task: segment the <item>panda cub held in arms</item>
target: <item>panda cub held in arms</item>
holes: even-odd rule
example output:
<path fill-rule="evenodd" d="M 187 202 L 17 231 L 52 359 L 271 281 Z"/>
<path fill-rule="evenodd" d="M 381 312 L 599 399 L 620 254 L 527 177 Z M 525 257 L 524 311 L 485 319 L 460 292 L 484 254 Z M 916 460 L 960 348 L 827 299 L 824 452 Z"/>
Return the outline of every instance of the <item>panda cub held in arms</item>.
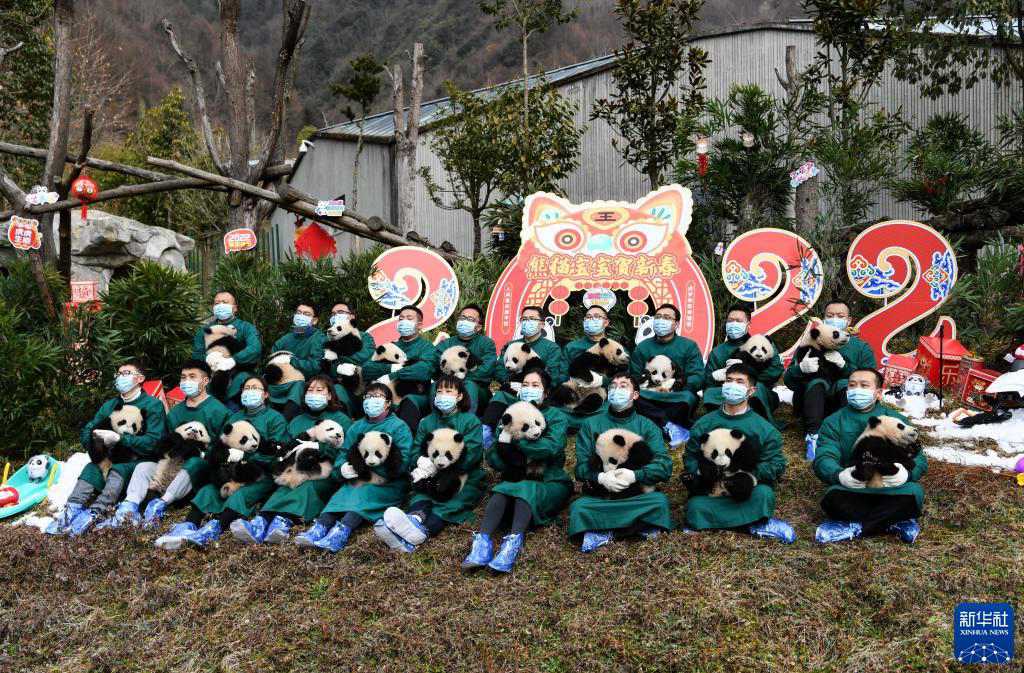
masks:
<path fill-rule="evenodd" d="M 92 432 L 92 440 L 89 450 L 90 461 L 99 466 L 105 476 L 113 464 L 129 462 L 134 458 L 133 452 L 120 441 L 115 441 L 104 433 L 99 431 L 111 431 L 123 435 L 137 435 L 145 433 L 145 415 L 139 407 L 125 403 L 119 399 L 109 417 L 100 423 Z"/>
<path fill-rule="evenodd" d="M 223 428 L 219 444 L 209 451 L 209 462 L 216 467 L 216 481 L 219 485 L 220 496 L 225 499 L 242 487 L 260 480 L 265 474 L 264 468 L 250 459 L 257 453 L 273 456 L 277 454 L 278 446 L 264 439 L 252 424 L 244 420 L 239 420 L 228 424 Z"/>
<path fill-rule="evenodd" d="M 506 409 L 499 422 L 498 427 L 499 432 L 496 445 L 496 452 L 505 465 L 502 475 L 503 479 L 511 482 L 542 479 L 545 467 L 543 463 L 527 460 L 526 456 L 517 443 L 523 440 L 532 441 L 540 438 L 546 428 L 546 421 L 541 411 L 533 403 L 520 401 L 512 404 Z"/>
<path fill-rule="evenodd" d="M 793 357 L 793 362 L 800 364 L 805 358 L 818 358 L 819 366 L 817 374 L 811 376 L 823 378 L 831 382 L 838 381 L 842 376 L 845 360 L 837 350 L 849 342 L 850 335 L 846 330 L 842 330 L 826 325 L 818 318 L 812 318 L 797 344 L 796 350 Z"/>
<path fill-rule="evenodd" d="M 737 348 L 729 362 L 736 360 L 750 367 L 760 374 L 770 363 L 775 355 L 776 351 L 771 341 L 763 335 L 759 334 L 749 335 L 744 343 Z"/>
<path fill-rule="evenodd" d="M 898 472 L 897 464 L 902 464 L 909 473 L 913 469 L 915 460 L 921 449 L 917 430 L 911 425 L 898 418 L 887 416 L 871 416 L 864 430 L 854 444 L 852 458 L 854 469 L 851 475 L 857 480 L 865 482 L 868 488 L 879 488 L 884 486 L 882 477 L 894 475 Z"/>
<path fill-rule="evenodd" d="M 644 373 L 642 377 L 641 388 L 658 392 L 677 392 L 686 389 L 686 381 L 678 367 L 671 359 L 664 355 L 658 354 L 646 362 Z"/>
<path fill-rule="evenodd" d="M 438 502 L 450 501 L 463 487 L 467 480 L 467 475 L 462 469 L 460 462 L 465 450 L 465 437 L 454 429 L 440 428 L 426 435 L 421 461 L 427 460 L 434 469 L 433 475 L 420 478 L 417 469 L 413 471 L 412 489 L 424 494 Z"/>
<path fill-rule="evenodd" d="M 520 341 L 511 343 L 507 346 L 502 358 L 502 362 L 509 375 L 509 383 L 503 389 L 515 391 L 517 387 L 510 384 L 520 384 L 528 372 L 546 369 L 544 362 L 529 344 Z"/>
<path fill-rule="evenodd" d="M 235 374 L 239 369 L 237 364 L 234 360 L 234 355 L 243 349 L 244 343 L 237 339 L 237 329 L 230 325 L 213 324 L 203 327 L 203 333 L 205 352 L 205 360 L 212 372 L 210 387 L 210 393 L 219 398 L 225 394 Z"/>
<path fill-rule="evenodd" d="M 211 441 L 209 433 L 204 424 L 198 421 L 189 421 L 178 426 L 161 441 L 162 456 L 149 483 L 148 490 L 160 494 L 164 493 L 169 485 L 188 459 L 201 456 L 205 453 Z"/>
<path fill-rule="evenodd" d="M 352 325 L 351 321 L 345 320 L 328 326 L 326 333 L 328 338 L 321 363 L 321 371 L 333 377 L 336 373 L 339 377 L 346 376 L 352 377 L 358 369 L 356 365 L 349 363 L 338 363 L 339 358 L 351 356 L 359 351 L 362 347 L 361 333 Z"/>
<path fill-rule="evenodd" d="M 363 394 L 366 383 L 362 377 L 362 367 L 349 363 L 337 364 L 338 381 L 344 388 L 357 397 Z M 393 365 L 405 365 L 411 363 L 407 359 L 406 353 L 393 343 L 389 342 L 376 347 L 370 360 L 374 362 L 386 362 Z M 401 385 L 392 380 L 390 376 L 382 376 L 379 380 L 387 385 L 391 390 L 395 406 L 401 401 L 401 395 L 397 393 L 397 388 L 408 389 L 411 383 L 414 389 L 418 389 L 418 382 L 403 382 Z"/>
<path fill-rule="evenodd" d="M 604 388 L 605 378 L 628 363 L 628 354 L 621 344 L 611 339 L 603 338 L 578 356 L 569 364 L 569 381 L 552 390 L 551 403 L 564 407 L 568 411 L 580 414 L 589 414 L 598 410 L 606 399 L 606 392 Z"/>
<path fill-rule="evenodd" d="M 478 366 L 481 362 L 479 358 L 472 354 L 466 347 L 459 345 L 455 345 L 444 350 L 440 356 L 439 363 L 440 370 L 442 374 L 456 377 L 461 379 L 465 379 L 468 373 Z"/>
<path fill-rule="evenodd" d="M 594 451 L 590 460 L 590 467 L 597 472 L 613 472 L 619 469 L 627 469 L 635 471 L 648 465 L 654 458 L 653 452 L 641 435 L 624 429 L 612 428 L 601 433 L 595 440 Z M 611 492 L 595 480 L 583 483 L 583 494 L 612 499 L 626 498 L 653 491 L 654 487 L 635 483 L 620 492 Z"/>
<path fill-rule="evenodd" d="M 357 486 L 368 484 L 381 485 L 402 477 L 402 457 L 399 449 L 394 444 L 392 437 L 387 433 L 376 431 L 369 431 L 359 436 L 354 444 L 350 449 L 348 456 L 348 462 L 358 475 L 347 483 Z M 373 468 L 378 468 L 383 466 L 385 475 L 378 474 Z"/>
<path fill-rule="evenodd" d="M 739 502 L 748 500 L 758 481 L 753 473 L 759 460 L 759 451 L 756 445 L 738 429 L 718 428 L 699 437 L 700 451 L 698 458 L 698 474 L 683 473 L 682 479 L 691 496 L 706 495 L 715 497 L 728 496 Z"/>
<path fill-rule="evenodd" d="M 408 379 L 398 379 L 386 374 L 378 380 L 386 385 L 392 390 L 393 404 L 396 408 L 403 398 L 409 395 L 426 394 L 429 388 L 429 381 L 423 381 Z M 403 367 L 418 362 L 414 359 L 408 359 L 406 353 L 393 343 L 389 342 L 384 344 L 377 346 L 371 360 L 377 362 L 387 362 L 393 365 L 397 364 Z"/>
<path fill-rule="evenodd" d="M 288 351 L 278 351 L 271 354 L 268 359 L 268 363 L 264 371 L 264 377 L 268 384 L 273 385 L 277 385 L 291 383 L 297 381 L 305 381 L 305 377 L 302 372 L 297 369 L 292 362 L 293 354 Z"/>

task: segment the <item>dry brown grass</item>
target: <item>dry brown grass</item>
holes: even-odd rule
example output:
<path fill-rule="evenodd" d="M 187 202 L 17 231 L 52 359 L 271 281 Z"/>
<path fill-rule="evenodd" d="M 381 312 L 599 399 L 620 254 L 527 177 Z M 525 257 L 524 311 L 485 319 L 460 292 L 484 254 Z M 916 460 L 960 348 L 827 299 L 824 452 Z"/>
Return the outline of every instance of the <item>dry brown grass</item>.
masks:
<path fill-rule="evenodd" d="M 668 534 L 651 543 L 622 542 L 585 557 L 565 540 L 565 521 L 529 535 L 521 561 L 512 577 L 461 574 L 457 566 L 468 549 L 470 527 L 450 529 L 411 556 L 389 554 L 366 529 L 336 557 L 289 548 L 247 548 L 225 539 L 209 551 L 166 554 L 153 549 L 151 534 L 114 533 L 77 540 L 49 539 L 33 531 L 0 527 L 5 582 L 0 603 L 0 671 L 454 671 L 458 670 L 621 671 L 961 671 L 951 657 L 951 626 L 954 604 L 964 600 L 1021 602 L 1024 584 L 1024 490 L 1006 476 L 933 462 L 924 483 L 928 494 L 922 537 L 911 548 L 889 536 L 822 548 L 812 542 L 822 488 L 801 458 L 801 438 L 787 432 L 789 470 L 779 490 L 779 515 L 796 525 L 800 540 L 789 547 L 733 533 Z M 677 520 L 684 497 L 676 481 L 668 489 Z"/>

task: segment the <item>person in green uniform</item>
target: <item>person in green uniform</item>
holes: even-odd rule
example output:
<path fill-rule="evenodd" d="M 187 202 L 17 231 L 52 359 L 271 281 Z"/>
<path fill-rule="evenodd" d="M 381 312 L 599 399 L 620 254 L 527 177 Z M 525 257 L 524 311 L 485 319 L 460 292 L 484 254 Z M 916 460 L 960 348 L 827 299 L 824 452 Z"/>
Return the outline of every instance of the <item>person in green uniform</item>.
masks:
<path fill-rule="evenodd" d="M 239 488 L 226 499 L 221 497 L 219 484 L 209 483 L 199 489 L 191 502 L 192 506 L 185 522 L 175 525 L 169 533 L 157 539 L 155 543 L 158 548 L 169 550 L 181 549 L 186 543 L 202 548 L 219 539 L 223 531 L 237 518 L 251 516 L 261 502 L 276 488 L 269 471 L 277 460 L 277 445 L 287 441 L 287 423 L 282 415 L 268 406 L 268 386 L 260 376 L 249 376 L 244 383 L 241 394 L 242 410 L 232 413 L 225 424 L 243 420 L 250 423 L 259 434 L 263 445 L 245 458 L 248 462 L 257 464 L 265 470 L 262 478 Z M 206 517 L 212 518 L 200 527 Z"/>
<path fill-rule="evenodd" d="M 464 346 L 479 360 L 479 364 L 465 374 L 466 387 L 471 403 L 471 413 L 482 414 L 491 398 L 490 384 L 495 375 L 497 361 L 496 348 L 493 340 L 482 332 L 485 314 L 479 305 L 470 303 L 463 307 L 459 314 L 456 324 L 456 335 L 442 341 L 436 348 L 439 355 L 454 346 Z"/>
<path fill-rule="evenodd" d="M 474 534 L 470 552 L 461 564 L 464 569 L 471 570 L 486 566 L 497 572 L 510 573 L 523 546 L 526 532 L 531 525 L 547 525 L 565 505 L 573 490 L 572 481 L 564 469 L 568 422 L 563 411 L 546 403 L 546 395 L 552 382 L 545 370 L 533 370 L 526 375 L 518 392 L 519 400 L 534 404 L 543 414 L 546 424 L 543 434 L 536 440 L 520 439 L 515 444 L 529 462 L 539 464 L 543 471 L 539 479 L 516 481 L 502 480 L 492 488 L 492 493 L 485 507 L 484 514 L 479 531 Z M 495 444 L 486 454 L 487 461 L 500 475 L 506 467 Z M 511 516 L 510 532 L 503 538 L 496 554 L 492 541 L 503 521 Z"/>
<path fill-rule="evenodd" d="M 568 534 L 571 539 L 582 535 L 581 551 L 587 553 L 610 543 L 613 539 L 637 535 L 647 540 L 672 527 L 668 500 L 664 493 L 655 490 L 626 497 L 614 496 L 635 484 L 652 487 L 671 478 L 673 465 L 665 447 L 662 431 L 652 421 L 636 412 L 635 403 L 639 396 L 637 383 L 625 370 L 612 375 L 608 396 L 608 409 L 590 418 L 581 428 L 576 440 L 576 479 L 584 485 L 584 494 L 570 504 Z M 639 469 L 622 468 L 607 472 L 593 466 L 596 439 L 604 432 L 613 429 L 624 429 L 641 436 L 653 455 L 651 461 Z"/>
<path fill-rule="evenodd" d="M 751 408 L 749 402 L 756 390 L 756 372 L 746 364 L 738 363 L 728 367 L 722 387 L 723 402 L 719 408 L 702 416 L 694 425 L 684 455 L 684 484 L 700 473 L 701 442 L 705 435 L 719 428 L 739 430 L 759 448 L 759 459 L 753 474 L 757 482 L 749 498 L 739 502 L 725 496 L 691 495 L 686 503 L 686 523 L 692 530 L 731 529 L 748 532 L 756 536 L 777 539 L 789 544 L 796 539 L 795 531 L 787 522 L 774 518 L 775 500 L 774 486 L 782 476 L 786 466 L 786 460 L 782 450 L 782 438 L 778 429 Z"/>
<path fill-rule="evenodd" d="M 727 311 L 725 327 L 726 340 L 711 351 L 704 373 L 704 388 L 703 403 L 709 411 L 722 405 L 721 385 L 725 380 L 727 367 L 737 361 L 733 357 L 736 352 L 749 338 L 750 313 L 747 307 L 740 305 L 734 305 Z M 763 369 L 757 371 L 757 382 L 755 394 L 750 399 L 750 406 L 769 421 L 774 422 L 773 413 L 779 401 L 773 387 L 782 375 L 783 367 L 777 348 L 775 354 Z"/>
<path fill-rule="evenodd" d="M 793 391 L 793 412 L 800 417 L 805 434 L 806 460 L 814 460 L 821 425 L 826 416 L 846 405 L 845 394 L 849 374 L 858 368 L 877 369 L 876 357 L 869 345 L 852 334 L 848 342 L 838 350 L 845 362 L 842 379 L 832 382 L 818 376 L 820 366 L 819 358 L 806 357 L 800 362 L 792 361 L 784 373 L 784 384 Z M 844 301 L 831 301 L 825 306 L 824 324 L 841 330 L 847 329 L 851 323 L 849 306 Z"/>
<path fill-rule="evenodd" d="M 686 441 L 691 415 L 697 404 L 696 394 L 702 387 L 704 375 L 704 360 L 695 342 L 677 334 L 681 314 L 678 308 L 670 304 L 663 304 L 656 309 L 652 324 L 654 336 L 639 343 L 631 356 L 629 370 L 631 375 L 640 379 L 644 376 L 646 363 L 657 355 L 665 355 L 678 367 L 681 378 L 685 379 L 685 388 L 677 391 L 663 392 L 641 388 L 636 406 L 639 413 L 649 418 L 666 431 L 670 446 L 675 447 Z"/>
<path fill-rule="evenodd" d="M 609 317 L 606 309 L 599 305 L 593 305 L 587 309 L 583 322 L 583 336 L 568 343 L 562 350 L 570 372 L 574 360 L 605 338 L 607 338 L 607 330 L 609 323 Z M 599 407 L 587 413 L 582 413 L 577 411 L 567 412 L 570 434 L 576 434 L 587 419 L 596 417 L 607 412 L 608 406 L 606 402 Z M 604 380 L 603 384 L 607 386 L 609 382 Z"/>
<path fill-rule="evenodd" d="M 397 326 L 399 338 L 393 343 L 407 355 L 407 362 L 403 365 L 370 361 L 363 366 L 362 376 L 365 381 L 373 381 L 384 375 L 389 376 L 396 386 L 403 382 L 407 385 L 415 382 L 418 392 L 404 396 L 396 412 L 397 417 L 404 421 L 411 431 L 415 432 L 422 416 L 429 408 L 427 394 L 430 382 L 433 378 L 437 369 L 438 353 L 436 349 L 421 333 L 423 314 L 418 307 L 409 305 L 401 309 Z"/>
<path fill-rule="evenodd" d="M 889 416 L 911 425 L 905 417 L 881 404 L 883 378 L 876 369 L 855 369 L 849 376 L 846 389 L 847 405 L 826 418 L 820 429 L 818 448 L 813 464 L 814 473 L 828 486 L 821 506 L 829 518 L 816 529 L 816 540 L 821 544 L 857 538 L 861 536 L 887 532 L 896 533 L 905 543 L 913 543 L 921 531 L 917 518 L 923 509 L 924 491 L 919 482 L 927 471 L 928 463 L 924 451 L 919 452 L 910 471 L 900 464 L 897 473 L 883 478 L 883 488 L 868 488 L 865 483 L 853 477 L 853 446 L 872 417 Z"/>
<path fill-rule="evenodd" d="M 277 486 L 258 514 L 248 521 L 243 518 L 236 519 L 230 526 L 231 534 L 240 542 L 255 544 L 280 544 L 287 541 L 293 525 L 299 522 L 310 523 L 322 512 L 327 499 L 338 487 L 338 482 L 329 476 L 325 478 L 307 480 L 295 487 Z M 303 411 L 288 424 L 288 438 L 293 447 L 299 444 L 299 436 L 323 420 L 330 420 L 338 423 L 347 434 L 353 421 L 343 411 L 330 379 L 324 375 L 316 375 L 308 382 L 304 394 Z M 316 446 L 322 456 L 334 461 L 342 447 L 319 441 Z"/>
<path fill-rule="evenodd" d="M 473 519 L 473 509 L 482 498 L 485 475 L 481 465 L 483 457 L 480 420 L 469 410 L 469 397 L 464 380 L 451 376 L 441 376 L 437 383 L 437 393 L 434 398 L 434 411 L 421 422 L 416 434 L 413 445 L 417 460 L 411 475 L 413 490 L 407 512 L 396 506 L 389 507 L 374 525 L 374 532 L 390 549 L 410 553 L 429 538 L 437 535 L 448 524 L 460 524 Z M 444 467 L 467 478 L 460 490 L 449 499 L 442 500 L 416 489 L 416 484 L 437 474 L 438 464 L 425 454 L 429 435 L 442 428 L 453 429 L 462 436 L 463 450 L 457 461 Z"/>
<path fill-rule="evenodd" d="M 536 306 L 527 306 L 522 309 L 520 316 L 520 331 L 522 338 L 511 341 L 502 348 L 501 354 L 496 361 L 495 372 L 495 378 L 500 384 L 518 383 L 515 377 L 510 375 L 504 364 L 504 355 L 510 345 L 514 343 L 523 343 L 528 344 L 544 363 L 551 380 L 551 386 L 557 386 L 568 380 L 568 367 L 562 349 L 555 341 L 545 338 L 542 326 L 545 316 L 543 310 Z M 518 386 L 512 385 L 513 391 Z"/>
<path fill-rule="evenodd" d="M 129 361 L 118 366 L 114 384 L 118 396 L 105 402 L 90 421 L 80 431 L 80 444 L 87 453 L 93 445 L 94 436 L 102 439 L 112 446 L 116 445 L 131 452 L 132 460 L 113 464 L 105 476 L 98 464 L 90 462 L 83 469 L 63 510 L 46 529 L 45 533 L 80 535 L 84 533 L 117 503 L 132 473 L 139 464 L 158 460 L 159 444 L 166 432 L 166 418 L 163 403 L 147 394 L 141 387 L 145 379 L 142 368 L 137 362 Z M 122 434 L 112 430 L 98 428 L 121 405 L 132 405 L 139 409 L 144 419 L 143 429 L 137 434 Z"/>
<path fill-rule="evenodd" d="M 361 367 L 372 358 L 376 344 L 372 336 L 360 329 L 361 348 L 354 353 L 347 355 L 333 354 L 337 357 L 332 359 L 330 350 L 325 350 L 325 358 L 322 363 L 324 370 L 332 380 L 337 380 L 339 367 L 350 366 L 353 374 L 355 365 Z M 338 383 L 334 383 L 334 389 L 342 409 L 349 417 L 354 417 L 361 413 L 358 397 Z M 346 321 L 356 327 L 357 321 L 356 312 L 346 300 L 335 304 L 331 310 L 330 322 L 332 326 Z"/>
<path fill-rule="evenodd" d="M 219 324 L 235 327 L 237 332 L 236 338 L 242 345 L 242 349 L 235 353 L 231 358 L 215 361 L 216 370 L 228 371 L 235 369 L 236 373 L 219 399 L 225 403 L 238 395 L 245 375 L 256 370 L 259 366 L 262 346 L 259 335 L 254 325 L 237 317 L 237 303 L 233 293 L 221 290 L 214 295 L 212 309 L 212 316 L 207 325 Z M 199 327 L 194 337 L 191 358 L 206 361 L 205 345 L 203 327 Z"/>
<path fill-rule="evenodd" d="M 375 382 L 367 385 L 363 400 L 364 418 L 355 421 L 349 428 L 342 449 L 337 455 L 332 476 L 337 482 L 345 482 L 336 490 L 310 528 L 295 538 L 295 544 L 302 547 L 314 547 L 335 553 L 347 546 L 353 532 L 365 522 L 376 522 L 388 507 L 400 505 L 404 500 L 408 486 L 407 473 L 412 470 L 416 462 L 412 435 L 407 425 L 392 412 L 392 393 L 383 383 Z M 387 479 L 383 484 L 347 483 L 359 476 L 348 460 L 364 434 L 372 431 L 384 433 L 391 438 L 390 451 L 399 451 L 401 462 L 400 476 L 388 475 L 386 465 L 381 464 L 371 468 L 374 473 Z"/>
<path fill-rule="evenodd" d="M 297 305 L 293 317 L 293 326 L 292 330 L 275 341 L 272 348 L 272 352 L 287 351 L 292 354 L 292 365 L 301 372 L 308 379 L 321 371 L 321 363 L 324 353 L 325 334 L 317 328 L 318 317 L 316 307 L 310 302 L 304 302 Z"/>
<path fill-rule="evenodd" d="M 160 522 L 168 506 L 192 492 L 194 486 L 202 486 L 207 478 L 209 466 L 202 456 L 195 456 L 187 460 L 163 493 L 158 495 L 149 491 L 149 485 L 157 470 L 157 462 L 141 462 L 133 472 L 126 491 L 125 498 L 118 506 L 113 516 L 97 526 L 116 528 L 127 523 L 137 525 L 141 522 L 147 527 L 153 527 Z M 219 436 L 230 412 L 220 401 L 208 393 L 212 372 L 205 360 L 189 359 L 181 366 L 179 386 L 187 398 L 173 407 L 167 415 L 168 434 L 173 433 L 178 427 L 191 422 L 201 423 L 212 440 Z M 144 515 L 140 516 L 140 507 L 146 501 Z"/>

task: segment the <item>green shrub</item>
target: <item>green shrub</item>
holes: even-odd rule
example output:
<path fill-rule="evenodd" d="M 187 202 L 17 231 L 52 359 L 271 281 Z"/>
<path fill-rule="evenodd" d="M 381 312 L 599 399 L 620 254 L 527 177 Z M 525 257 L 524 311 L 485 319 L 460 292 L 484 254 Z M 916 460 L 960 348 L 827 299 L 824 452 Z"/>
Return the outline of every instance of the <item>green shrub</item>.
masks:
<path fill-rule="evenodd" d="M 8 276 L 4 277 L 0 276 L 0 302 L 17 310 L 18 330 L 48 333 L 52 330 L 56 322 L 48 313 L 41 295 L 28 258 L 20 257 L 7 267 Z M 55 267 L 44 267 L 44 274 L 57 311 L 60 312 L 68 298 L 68 289 Z"/>
<path fill-rule="evenodd" d="M 485 312 L 488 308 L 488 304 L 500 276 L 507 265 L 507 261 L 495 255 L 485 255 L 472 260 L 458 260 L 453 267 L 459 284 L 460 294 L 458 305 L 449 320 L 440 328 L 452 335 L 455 335 L 455 326 L 461 307 L 471 303 L 478 304 Z"/>
<path fill-rule="evenodd" d="M 288 309 L 281 306 L 280 297 L 282 279 L 279 268 L 253 251 L 229 254 L 221 258 L 214 273 L 211 296 L 207 305 L 212 305 L 212 295 L 219 291 L 229 291 L 234 295 L 238 304 L 238 317 L 254 324 L 263 342 L 265 352 L 281 332 L 282 314 L 288 314 Z"/>

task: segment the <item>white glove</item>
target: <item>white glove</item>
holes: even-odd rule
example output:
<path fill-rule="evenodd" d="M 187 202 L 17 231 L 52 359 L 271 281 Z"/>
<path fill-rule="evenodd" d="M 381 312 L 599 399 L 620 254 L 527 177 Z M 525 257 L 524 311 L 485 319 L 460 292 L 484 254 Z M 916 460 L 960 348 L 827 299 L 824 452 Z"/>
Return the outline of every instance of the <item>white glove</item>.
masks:
<path fill-rule="evenodd" d="M 401 369 L 403 365 L 401 364 L 392 364 L 390 370 L 392 373 L 397 372 Z"/>
<path fill-rule="evenodd" d="M 205 359 L 207 364 L 212 370 L 217 371 L 220 363 L 224 358 L 222 354 L 218 352 L 213 352 L 206 354 Z"/>
<path fill-rule="evenodd" d="M 824 358 L 828 361 L 841 368 L 845 366 L 845 360 L 841 354 L 837 351 L 829 351 L 824 354 Z"/>
<path fill-rule="evenodd" d="M 338 359 L 338 355 L 334 351 L 329 349 L 325 349 L 323 359 L 330 361 L 334 361 Z"/>
<path fill-rule="evenodd" d="M 616 493 L 625 489 L 628 485 L 616 476 L 615 472 L 603 472 L 598 475 L 597 479 L 598 483 L 611 492 Z"/>
<path fill-rule="evenodd" d="M 425 472 L 417 467 L 418 468 L 414 468 L 410 474 L 411 481 L 415 483 L 427 478 L 429 477 Z"/>
<path fill-rule="evenodd" d="M 319 449 L 319 444 L 317 441 L 309 440 L 300 440 L 292 450 L 297 451 L 307 449 Z"/>
<path fill-rule="evenodd" d="M 345 479 L 354 479 L 358 477 L 358 474 L 348 461 L 341 466 L 340 471 L 341 476 Z"/>
<path fill-rule="evenodd" d="M 351 376 L 355 375 L 356 371 L 356 365 L 349 363 L 345 363 L 337 365 L 337 373 L 342 376 Z"/>
<path fill-rule="evenodd" d="M 450 338 L 450 335 L 446 332 L 442 331 L 438 333 L 433 342 L 434 347 L 439 345 Z"/>
<path fill-rule="evenodd" d="M 245 455 L 244 451 L 237 449 L 232 448 L 228 450 L 228 455 L 227 462 L 238 462 L 242 461 Z"/>
<path fill-rule="evenodd" d="M 909 474 L 906 468 L 901 464 L 897 464 L 897 474 L 882 477 L 883 487 L 897 487 L 901 486 L 907 482 L 909 478 Z"/>
<path fill-rule="evenodd" d="M 633 470 L 626 468 L 620 468 L 613 471 L 613 473 L 619 481 L 625 484 L 626 488 L 636 482 L 636 476 Z"/>
<path fill-rule="evenodd" d="M 841 471 L 838 476 L 838 479 L 841 485 L 847 488 L 861 489 L 866 487 L 866 483 L 855 478 L 852 475 L 854 467 L 850 467 Z"/>
<path fill-rule="evenodd" d="M 817 373 L 819 369 L 819 358 L 815 357 L 812 357 L 808 354 L 800 361 L 799 366 L 800 371 L 805 374 L 810 374 Z"/>
<path fill-rule="evenodd" d="M 114 431 L 102 429 L 93 430 L 93 435 L 100 438 L 106 446 L 111 446 L 120 441 L 121 435 Z"/>
<path fill-rule="evenodd" d="M 726 361 L 725 366 L 727 368 L 732 365 L 742 363 L 742 360 L 737 358 L 731 358 Z"/>
<path fill-rule="evenodd" d="M 720 382 L 724 382 L 725 380 L 727 367 L 723 367 L 712 372 L 712 376 L 713 380 Z"/>
<path fill-rule="evenodd" d="M 236 367 L 236 362 L 233 357 L 229 357 L 221 360 L 217 366 L 212 368 L 216 371 L 229 371 Z"/>
<path fill-rule="evenodd" d="M 420 456 L 417 460 L 417 465 L 416 469 L 422 471 L 427 476 L 433 476 L 437 471 L 437 467 L 427 456 Z"/>
<path fill-rule="evenodd" d="M 509 385 L 511 389 L 517 393 L 520 389 L 522 385 L 521 382 L 509 382 L 511 383 Z"/>

